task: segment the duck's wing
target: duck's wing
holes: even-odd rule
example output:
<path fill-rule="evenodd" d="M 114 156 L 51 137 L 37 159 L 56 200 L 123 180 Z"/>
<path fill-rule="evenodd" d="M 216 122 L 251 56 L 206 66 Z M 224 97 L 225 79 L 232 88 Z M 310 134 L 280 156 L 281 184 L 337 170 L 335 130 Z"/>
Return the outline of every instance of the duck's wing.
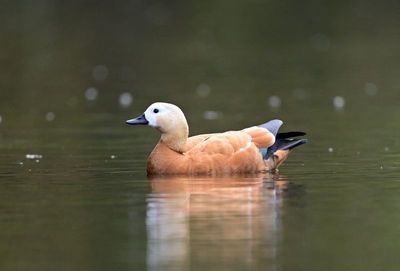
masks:
<path fill-rule="evenodd" d="M 244 148 L 249 144 L 252 143 L 259 148 L 267 148 L 273 145 L 275 141 L 275 136 L 270 131 L 265 128 L 258 126 L 247 128 L 241 131 L 230 131 L 222 133 L 205 134 L 189 137 L 187 141 L 186 148 L 187 152 L 220 153 L 226 154 L 229 153 L 233 153 Z"/>
<path fill-rule="evenodd" d="M 189 155 L 198 154 L 216 154 L 229 155 L 234 153 L 238 151 L 242 151 L 251 146 L 252 141 L 252 137 L 248 133 L 241 131 L 228 131 L 230 132 L 218 133 L 214 134 L 202 135 L 194 137 L 191 137 L 187 140 L 191 143 L 187 143 L 193 148 L 188 149 L 186 153 Z"/>
<path fill-rule="evenodd" d="M 272 132 L 265 128 L 259 126 L 255 126 L 253 127 L 247 128 L 243 130 L 241 130 L 249 135 L 250 135 L 252 140 L 257 147 L 261 149 L 262 148 L 267 148 L 273 145 L 275 141 L 275 136 Z"/>

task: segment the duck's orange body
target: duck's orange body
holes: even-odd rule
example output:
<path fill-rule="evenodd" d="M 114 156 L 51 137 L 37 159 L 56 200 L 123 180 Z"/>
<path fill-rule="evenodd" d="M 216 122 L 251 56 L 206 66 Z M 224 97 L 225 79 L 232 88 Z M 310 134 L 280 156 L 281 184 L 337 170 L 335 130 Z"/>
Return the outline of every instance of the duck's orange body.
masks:
<path fill-rule="evenodd" d="M 171 149 L 162 141 L 159 142 L 148 158 L 147 170 L 149 174 L 167 174 L 171 172 L 181 174 L 219 174 L 242 173 L 266 171 L 266 166 L 258 146 L 263 147 L 270 147 L 274 142 L 274 136 L 266 129 L 254 127 L 247 132 L 243 131 L 234 131 L 217 134 L 201 135 L 188 138 L 184 152 L 180 153 Z"/>
<path fill-rule="evenodd" d="M 147 124 L 158 129 L 162 134 L 159 142 L 149 156 L 147 163 L 147 171 L 149 175 L 160 174 L 187 174 L 191 175 L 208 174 L 215 175 L 245 173 L 252 173 L 270 171 L 276 169 L 286 158 L 291 149 L 278 149 L 267 160 L 260 150 L 266 150 L 274 145 L 276 138 L 274 134 L 266 128 L 256 126 L 239 131 L 230 131 L 222 133 L 198 135 L 192 137 L 188 137 L 188 128 L 186 120 L 181 110 L 174 105 L 165 103 L 155 103 L 148 108 L 143 116 L 127 121 L 128 124 Z"/>

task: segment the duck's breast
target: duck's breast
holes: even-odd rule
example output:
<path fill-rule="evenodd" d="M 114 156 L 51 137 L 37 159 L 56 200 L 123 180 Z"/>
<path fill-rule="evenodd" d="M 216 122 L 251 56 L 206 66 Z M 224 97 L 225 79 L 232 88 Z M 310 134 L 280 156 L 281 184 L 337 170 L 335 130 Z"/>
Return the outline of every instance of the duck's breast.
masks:
<path fill-rule="evenodd" d="M 187 160 L 186 156 L 171 149 L 162 142 L 158 143 L 149 156 L 147 162 L 147 173 L 151 175 L 156 174 L 185 174 L 187 171 Z"/>

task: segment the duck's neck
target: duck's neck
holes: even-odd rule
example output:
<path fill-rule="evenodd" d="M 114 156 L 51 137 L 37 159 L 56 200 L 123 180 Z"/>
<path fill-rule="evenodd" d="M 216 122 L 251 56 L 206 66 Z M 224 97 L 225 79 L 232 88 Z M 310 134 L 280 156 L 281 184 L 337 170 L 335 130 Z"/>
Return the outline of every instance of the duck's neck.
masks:
<path fill-rule="evenodd" d="M 172 131 L 166 132 L 162 132 L 160 142 L 166 145 L 171 149 L 175 151 L 180 153 L 184 153 L 187 140 L 189 132 L 188 130 L 188 126 L 185 122 L 185 125 L 181 125 L 181 127 L 177 127 Z"/>

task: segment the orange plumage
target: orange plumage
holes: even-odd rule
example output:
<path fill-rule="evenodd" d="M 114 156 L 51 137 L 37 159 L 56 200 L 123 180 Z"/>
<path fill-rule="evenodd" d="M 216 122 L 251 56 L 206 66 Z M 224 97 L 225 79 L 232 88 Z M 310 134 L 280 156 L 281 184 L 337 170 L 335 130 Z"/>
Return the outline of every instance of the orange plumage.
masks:
<path fill-rule="evenodd" d="M 187 174 L 191 175 L 206 174 L 212 175 L 246 173 L 264 172 L 274 170 L 286 159 L 290 149 L 282 150 L 277 149 L 267 160 L 260 150 L 273 147 L 276 140 L 275 135 L 265 127 L 255 126 L 239 131 L 230 131 L 222 133 L 207 134 L 188 137 L 188 125 L 183 113 L 177 106 L 166 103 L 154 103 L 147 109 L 143 115 L 135 119 L 128 120 L 127 123 L 133 125 L 142 124 L 146 124 L 155 128 L 161 132 L 161 139 L 149 156 L 147 164 L 147 171 L 149 175 L 156 174 Z M 304 139 L 301 144 L 305 142 Z"/>

